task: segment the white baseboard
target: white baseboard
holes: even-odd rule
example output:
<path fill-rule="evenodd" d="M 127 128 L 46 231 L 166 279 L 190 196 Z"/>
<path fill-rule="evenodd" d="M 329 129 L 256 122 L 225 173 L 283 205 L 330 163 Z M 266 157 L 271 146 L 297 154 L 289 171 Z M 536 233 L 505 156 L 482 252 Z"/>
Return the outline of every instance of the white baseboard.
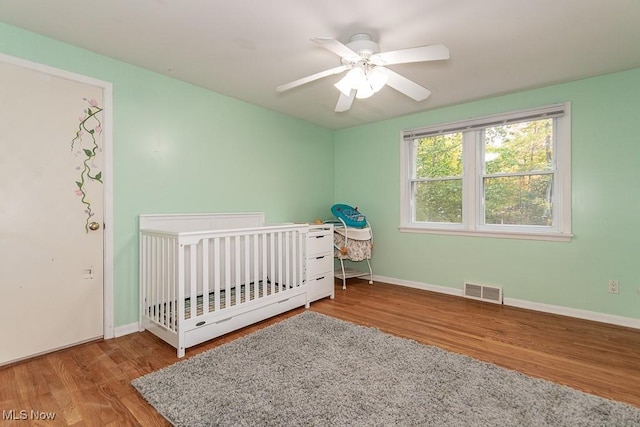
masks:
<path fill-rule="evenodd" d="M 450 295 L 459 296 L 463 296 L 463 292 L 462 289 L 458 289 L 442 286 L 435 285 L 431 285 L 420 282 L 410 281 L 389 277 L 374 275 L 374 282 L 378 281 L 391 284 L 431 291 Z"/>
<path fill-rule="evenodd" d="M 510 298 L 504 298 L 504 304 L 510 306 L 522 308 L 554 314 L 605 323 L 633 328 L 640 329 L 640 319 L 637 319 L 597 312 L 560 306 L 551 305 Z"/>
<path fill-rule="evenodd" d="M 138 322 L 134 322 L 136 323 L 132 323 L 114 328 L 114 336 L 115 338 L 119 337 L 140 331 L 140 326 Z"/>
<path fill-rule="evenodd" d="M 528 301 L 504 297 L 503 304 L 509 306 L 565 316 L 604 323 L 633 328 L 640 329 L 640 319 L 631 318 L 603 313 L 585 310 Z M 410 281 L 389 277 L 374 275 L 374 282 L 378 281 L 386 283 L 414 288 L 441 293 L 450 295 L 463 297 L 463 290 L 443 286 L 431 285 L 419 282 Z"/>

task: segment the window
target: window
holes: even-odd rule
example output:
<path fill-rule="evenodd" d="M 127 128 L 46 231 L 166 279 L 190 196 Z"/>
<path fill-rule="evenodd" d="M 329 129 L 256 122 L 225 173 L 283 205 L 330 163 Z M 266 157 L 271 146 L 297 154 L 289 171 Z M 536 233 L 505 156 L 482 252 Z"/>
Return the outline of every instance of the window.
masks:
<path fill-rule="evenodd" d="M 401 156 L 402 160 L 401 230 L 424 232 L 554 240 L 569 240 L 571 236 L 570 137 L 570 104 L 562 104 L 413 130 L 403 132 Z"/>

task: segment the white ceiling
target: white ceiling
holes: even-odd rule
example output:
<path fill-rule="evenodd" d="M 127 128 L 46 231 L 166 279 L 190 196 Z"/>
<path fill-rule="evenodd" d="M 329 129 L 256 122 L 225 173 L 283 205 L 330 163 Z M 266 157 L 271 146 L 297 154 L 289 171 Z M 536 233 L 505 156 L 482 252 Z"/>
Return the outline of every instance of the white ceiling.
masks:
<path fill-rule="evenodd" d="M 0 21 L 19 27 L 206 88 L 224 95 L 334 129 L 343 128 L 497 95 L 598 75 L 640 67 L 640 0 L 242 0 L 1 0 Z M 433 93 L 426 101 L 416 102 L 387 87 L 367 100 L 355 100 L 351 110 L 340 114 L 333 111 L 340 92 L 332 86 L 341 76 L 331 76 L 283 93 L 275 93 L 278 85 L 340 65 L 340 57 L 309 41 L 315 37 L 331 37 L 347 43 L 351 34 L 369 32 L 384 51 L 441 43 L 450 48 L 451 60 L 389 66 L 395 71 L 430 89 Z"/>

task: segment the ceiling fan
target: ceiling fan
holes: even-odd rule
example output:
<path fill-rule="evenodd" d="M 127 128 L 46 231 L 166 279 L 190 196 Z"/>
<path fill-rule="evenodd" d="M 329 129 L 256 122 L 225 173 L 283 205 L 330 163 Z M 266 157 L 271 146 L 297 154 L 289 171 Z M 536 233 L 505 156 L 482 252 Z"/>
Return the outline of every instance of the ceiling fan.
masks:
<path fill-rule="evenodd" d="M 349 110 L 355 98 L 362 99 L 370 97 L 386 85 L 417 101 L 421 101 L 427 98 L 431 93 L 428 89 L 385 67 L 389 65 L 449 59 L 449 50 L 442 44 L 430 45 L 385 52 L 381 52 L 378 44 L 373 40 L 369 34 L 359 33 L 352 36 L 346 45 L 335 39 L 322 37 L 310 39 L 311 41 L 340 56 L 342 65 L 301 78 L 275 88 L 279 93 L 325 77 L 348 71 L 346 75 L 334 85 L 341 92 L 335 110 L 341 112 Z"/>

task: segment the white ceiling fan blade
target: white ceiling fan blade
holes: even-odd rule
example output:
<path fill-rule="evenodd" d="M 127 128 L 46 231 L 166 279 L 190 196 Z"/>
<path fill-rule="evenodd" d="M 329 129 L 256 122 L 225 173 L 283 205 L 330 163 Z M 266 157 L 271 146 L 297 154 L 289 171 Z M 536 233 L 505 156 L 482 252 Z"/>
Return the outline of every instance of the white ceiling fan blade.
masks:
<path fill-rule="evenodd" d="M 352 89 L 349 96 L 345 95 L 344 93 L 340 92 L 340 96 L 336 105 L 335 112 L 342 112 L 346 111 L 350 109 L 354 99 L 356 93 L 356 89 Z"/>
<path fill-rule="evenodd" d="M 438 60 L 450 59 L 449 49 L 440 43 L 435 45 L 431 45 L 392 51 L 374 54 L 370 58 L 370 62 L 376 65 L 387 65 Z"/>
<path fill-rule="evenodd" d="M 342 43 L 335 39 L 323 37 L 312 38 L 311 41 L 340 56 L 341 58 L 345 58 L 351 62 L 356 62 L 361 59 L 359 55 L 348 47 Z"/>
<path fill-rule="evenodd" d="M 400 75 L 389 69 L 384 68 L 384 71 L 388 77 L 386 84 L 396 90 L 417 101 L 421 101 L 427 98 L 431 93 L 429 90 L 408 79 L 405 77 Z"/>
<path fill-rule="evenodd" d="M 309 76 L 298 79 L 289 83 L 284 84 L 277 87 L 276 90 L 278 92 L 282 92 L 296 87 L 328 76 L 340 73 L 347 69 L 347 67 L 343 65 L 341 66 L 335 67 Z"/>

